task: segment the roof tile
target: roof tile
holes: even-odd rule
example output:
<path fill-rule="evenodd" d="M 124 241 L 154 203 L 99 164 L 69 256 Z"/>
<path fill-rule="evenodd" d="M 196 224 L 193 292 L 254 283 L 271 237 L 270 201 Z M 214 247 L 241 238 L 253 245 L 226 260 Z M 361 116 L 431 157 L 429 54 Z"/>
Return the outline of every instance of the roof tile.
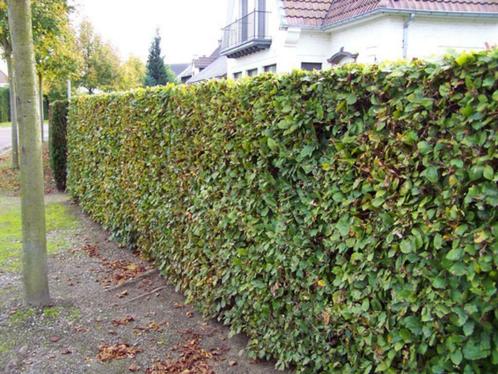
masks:
<path fill-rule="evenodd" d="M 346 21 L 358 16 L 364 15 L 379 9 L 393 9 L 411 11 L 454 12 L 483 13 L 498 13 L 498 0 L 283 0 L 283 6 L 286 16 L 286 20 L 289 25 L 318 27 Z"/>

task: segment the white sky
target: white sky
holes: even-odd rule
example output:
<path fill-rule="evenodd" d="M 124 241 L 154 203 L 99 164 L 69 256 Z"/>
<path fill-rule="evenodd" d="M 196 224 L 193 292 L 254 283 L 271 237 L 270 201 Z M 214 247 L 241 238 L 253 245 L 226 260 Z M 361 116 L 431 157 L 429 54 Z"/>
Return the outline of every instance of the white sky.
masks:
<path fill-rule="evenodd" d="M 145 62 L 156 28 L 159 28 L 162 38 L 162 50 L 166 63 L 175 63 L 190 62 L 195 55 L 210 54 L 217 46 L 217 42 L 221 37 L 221 28 L 225 26 L 227 10 L 227 0 L 72 0 L 77 9 L 77 13 L 72 18 L 76 26 L 84 18 L 88 18 L 103 39 L 112 43 L 124 60 L 131 54 L 142 58 Z"/>

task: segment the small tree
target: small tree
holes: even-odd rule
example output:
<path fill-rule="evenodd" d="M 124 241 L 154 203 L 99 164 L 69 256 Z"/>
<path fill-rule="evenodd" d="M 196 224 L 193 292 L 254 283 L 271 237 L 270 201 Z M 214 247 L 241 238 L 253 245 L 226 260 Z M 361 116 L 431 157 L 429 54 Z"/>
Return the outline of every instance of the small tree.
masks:
<path fill-rule="evenodd" d="M 104 91 L 115 89 L 119 83 L 120 63 L 119 57 L 110 44 L 103 42 L 100 36 L 96 34 L 91 23 L 87 21 L 83 21 L 80 26 L 78 41 L 78 46 L 82 56 L 82 70 L 80 79 L 77 81 L 78 85 L 86 88 L 91 95 L 98 89 Z"/>
<path fill-rule="evenodd" d="M 39 306 L 47 306 L 50 301 L 47 271 L 47 255 L 44 199 L 44 185 L 41 144 L 41 130 L 39 126 L 40 116 L 37 103 L 36 77 L 31 14 L 31 0 L 8 0 L 8 18 L 15 64 L 15 80 L 17 111 L 21 152 L 21 196 L 22 218 L 23 248 L 23 276 L 26 301 L 28 305 Z"/>
<path fill-rule="evenodd" d="M 176 79 L 168 67 L 165 65 L 161 51 L 160 42 L 161 44 L 161 38 L 158 31 L 157 31 L 153 41 L 149 50 L 149 54 L 146 67 L 146 75 L 144 84 L 147 86 L 153 86 L 164 85 L 170 82 L 175 82 Z"/>
<path fill-rule="evenodd" d="M 120 70 L 120 76 L 118 88 L 121 90 L 127 90 L 137 88 L 143 86 L 146 68 L 144 63 L 137 57 L 131 55 L 126 62 L 121 65 Z"/>

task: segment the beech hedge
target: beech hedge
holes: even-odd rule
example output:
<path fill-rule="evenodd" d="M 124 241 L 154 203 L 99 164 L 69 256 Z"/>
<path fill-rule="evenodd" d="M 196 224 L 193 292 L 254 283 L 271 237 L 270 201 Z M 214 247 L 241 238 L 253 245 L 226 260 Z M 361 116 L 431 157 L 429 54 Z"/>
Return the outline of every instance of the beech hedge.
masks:
<path fill-rule="evenodd" d="M 0 87 L 0 122 L 6 122 L 10 121 L 10 91 L 8 87 Z"/>
<path fill-rule="evenodd" d="M 49 124 L 50 128 L 49 135 L 49 147 L 50 163 L 57 189 L 61 191 L 64 191 L 66 187 L 67 167 L 67 124 L 68 106 L 69 102 L 66 100 L 62 100 L 51 103 L 49 110 Z"/>
<path fill-rule="evenodd" d="M 268 74 L 241 81 L 214 81 L 192 86 L 176 86 L 78 98 L 70 105 L 68 189 L 87 213 L 121 239 L 154 259 L 162 271 L 205 313 L 230 325 L 233 333 L 245 332 L 250 338 L 248 353 L 262 359 L 276 359 L 278 367 L 294 366 L 298 372 L 363 373 L 378 372 L 485 373 L 498 372 L 497 221 L 498 191 L 497 187 L 498 51 L 449 57 L 440 63 L 415 61 L 405 65 L 377 66 L 350 65 L 321 72 L 296 72 L 280 76 Z"/>

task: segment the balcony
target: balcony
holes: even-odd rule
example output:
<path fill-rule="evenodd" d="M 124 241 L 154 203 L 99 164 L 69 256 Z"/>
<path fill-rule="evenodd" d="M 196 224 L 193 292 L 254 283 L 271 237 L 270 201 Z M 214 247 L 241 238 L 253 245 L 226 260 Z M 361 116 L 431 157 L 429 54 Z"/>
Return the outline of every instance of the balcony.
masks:
<path fill-rule="evenodd" d="M 221 54 L 231 58 L 236 58 L 248 55 L 269 48 L 271 44 L 271 38 L 268 34 L 269 12 L 263 11 L 254 11 L 237 20 L 223 29 L 223 37 L 221 49 Z"/>

